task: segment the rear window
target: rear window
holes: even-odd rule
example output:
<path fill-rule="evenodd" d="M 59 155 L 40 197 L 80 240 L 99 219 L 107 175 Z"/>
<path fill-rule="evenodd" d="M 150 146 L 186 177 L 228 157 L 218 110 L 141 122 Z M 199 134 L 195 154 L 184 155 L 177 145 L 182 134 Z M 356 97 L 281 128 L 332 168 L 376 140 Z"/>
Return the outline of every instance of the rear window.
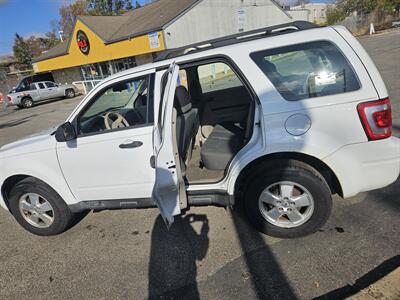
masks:
<path fill-rule="evenodd" d="M 279 92 L 286 100 L 293 101 L 311 98 L 344 93 L 354 91 L 360 89 L 360 85 L 357 76 L 347 60 L 336 46 L 329 42 L 325 41 L 319 41 L 255 52 L 250 55 L 252 59 L 270 80 Z"/>

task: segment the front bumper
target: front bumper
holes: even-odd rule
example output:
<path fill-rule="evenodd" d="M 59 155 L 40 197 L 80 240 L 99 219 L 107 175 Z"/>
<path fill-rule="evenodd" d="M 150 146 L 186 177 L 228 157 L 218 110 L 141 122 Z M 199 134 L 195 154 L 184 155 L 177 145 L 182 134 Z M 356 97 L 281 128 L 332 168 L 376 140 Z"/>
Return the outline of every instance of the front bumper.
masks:
<path fill-rule="evenodd" d="M 342 188 L 344 198 L 352 197 L 361 192 L 382 188 L 389 185 L 398 179 L 400 172 L 400 139 L 393 137 L 388 139 L 349 145 L 343 147 L 323 160 L 334 172 L 338 178 Z"/>

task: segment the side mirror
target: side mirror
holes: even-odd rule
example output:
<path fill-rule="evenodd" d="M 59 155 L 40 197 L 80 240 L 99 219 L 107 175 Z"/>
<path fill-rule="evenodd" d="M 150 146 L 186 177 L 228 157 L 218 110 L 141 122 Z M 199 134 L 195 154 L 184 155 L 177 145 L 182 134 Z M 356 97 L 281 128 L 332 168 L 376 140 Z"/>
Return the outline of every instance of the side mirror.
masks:
<path fill-rule="evenodd" d="M 59 126 L 56 131 L 55 137 L 58 142 L 65 142 L 70 141 L 76 139 L 77 136 L 76 133 L 74 126 L 69 122 L 68 122 Z"/>

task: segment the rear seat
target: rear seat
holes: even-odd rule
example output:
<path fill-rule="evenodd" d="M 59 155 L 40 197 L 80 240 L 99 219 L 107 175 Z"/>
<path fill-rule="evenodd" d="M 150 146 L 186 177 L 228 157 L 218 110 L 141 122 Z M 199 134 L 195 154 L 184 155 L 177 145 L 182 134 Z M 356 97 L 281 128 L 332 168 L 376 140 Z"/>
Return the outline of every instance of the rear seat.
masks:
<path fill-rule="evenodd" d="M 203 164 L 207 169 L 212 170 L 225 170 L 227 166 L 232 159 L 239 151 L 242 147 L 244 143 L 244 137 L 243 130 L 237 126 L 221 125 L 216 125 L 214 129 L 210 135 L 205 142 L 201 150 L 201 157 Z"/>

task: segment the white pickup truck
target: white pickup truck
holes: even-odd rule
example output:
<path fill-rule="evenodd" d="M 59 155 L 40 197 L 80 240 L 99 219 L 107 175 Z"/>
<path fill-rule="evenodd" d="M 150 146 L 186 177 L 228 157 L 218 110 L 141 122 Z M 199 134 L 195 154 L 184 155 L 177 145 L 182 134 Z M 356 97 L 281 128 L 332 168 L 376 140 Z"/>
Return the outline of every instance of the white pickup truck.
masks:
<path fill-rule="evenodd" d="M 30 89 L 26 91 L 17 92 L 8 94 L 9 105 L 15 105 L 21 108 L 29 108 L 33 106 L 35 102 L 57 98 L 73 98 L 80 91 L 73 85 L 59 85 L 53 82 L 49 81 L 45 81 L 41 82 L 30 83 Z"/>

